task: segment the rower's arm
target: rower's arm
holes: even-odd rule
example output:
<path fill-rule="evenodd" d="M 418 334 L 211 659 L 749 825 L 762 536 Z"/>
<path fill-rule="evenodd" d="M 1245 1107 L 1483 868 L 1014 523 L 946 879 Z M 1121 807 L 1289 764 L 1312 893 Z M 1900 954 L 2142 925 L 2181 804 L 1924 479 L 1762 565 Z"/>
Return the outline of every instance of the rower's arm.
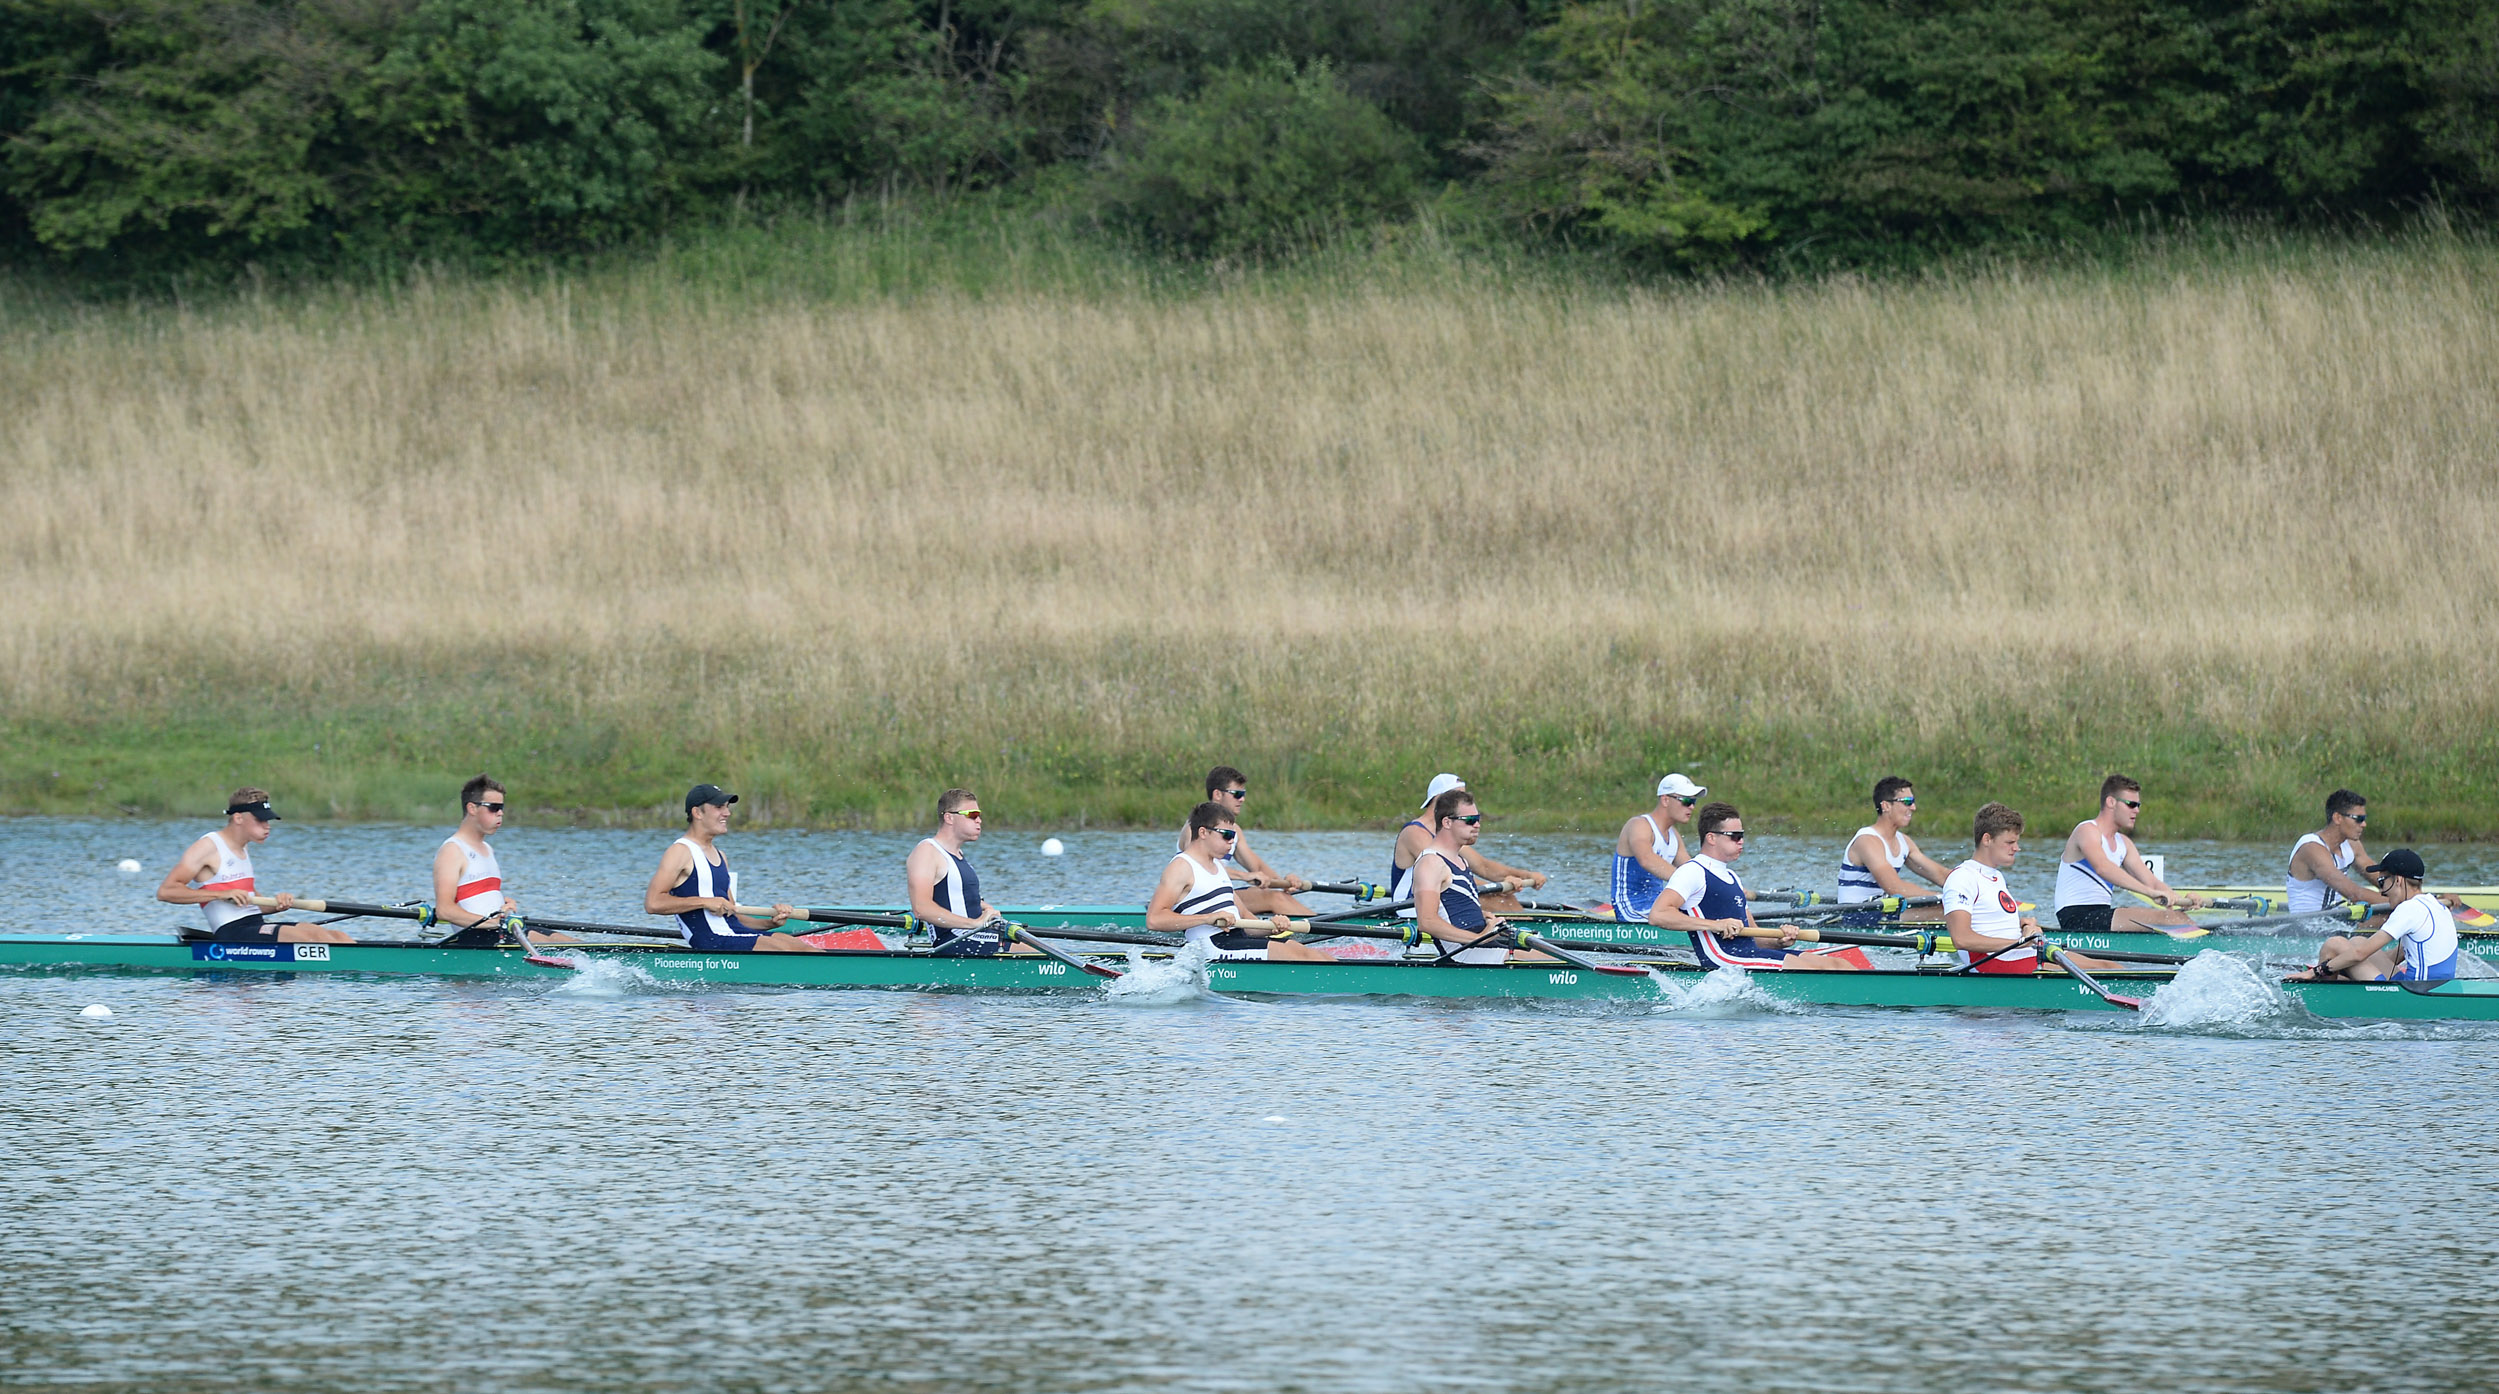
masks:
<path fill-rule="evenodd" d="M 216 862 L 205 845 L 207 837 L 189 847 L 170 869 L 156 893 L 156 899 L 163 903 L 179 905 L 198 905 L 231 898 L 230 893 L 195 889 L 185 883 L 214 871 Z"/>
<path fill-rule="evenodd" d="M 1183 861 L 1176 859 L 1167 864 L 1148 903 L 1146 915 L 1146 927 L 1153 932 L 1176 933 L 1218 923 L 1218 916 L 1211 914 L 1190 915 L 1177 912 L 1176 905 L 1187 892 L 1192 880 Z"/>
<path fill-rule="evenodd" d="M 1925 853 L 1912 842 L 1909 847 L 1905 861 L 1908 868 L 1934 886 L 1939 887 L 1949 878 L 1949 871 Z M 1899 882 L 1899 888 L 1891 893 L 1904 895 L 1925 894 L 1912 890 L 1906 881 L 1895 874 L 1893 878 Z M 1877 872 L 1878 880 L 1883 873 Z"/>
<path fill-rule="evenodd" d="M 443 923 L 464 928 L 484 922 L 486 916 L 467 911 L 457 904 L 458 877 L 466 862 L 455 845 L 447 841 L 439 848 L 432 867 L 433 902 L 436 918 Z"/>
<path fill-rule="evenodd" d="M 915 847 L 906 860 L 906 876 L 910 909 L 913 918 L 938 927 L 953 930 L 971 929 L 986 921 L 945 910 L 937 904 L 934 893 L 936 885 L 943 875 L 942 852 L 924 840 Z M 985 917 L 990 910 L 985 901 L 980 908 Z"/>
<path fill-rule="evenodd" d="M 1262 884 L 1292 891 L 1304 888 L 1296 878 L 1277 871 L 1250 848 L 1245 835 L 1239 840 L 1232 861 L 1253 878 L 1263 878 Z"/>
<path fill-rule="evenodd" d="M 1461 852 L 1470 869 L 1486 878 L 1514 882 L 1531 882 L 1535 888 L 1542 888 L 1548 879 L 1543 873 L 1527 869 L 1510 867 L 1491 858 L 1469 846 Z"/>
<path fill-rule="evenodd" d="M 2296 870 L 2308 873 L 2302 879 L 2320 880 L 2348 901 L 2377 905 L 2388 904 L 2384 894 L 2353 879 L 2336 866 L 2333 858 L 2318 844 L 2308 844 L 2300 849 Z M 2356 855 L 2353 865 L 2368 864 Z"/>
<path fill-rule="evenodd" d="M 706 899 L 677 896 L 673 888 L 684 881 L 691 869 L 690 854 L 682 844 L 672 843 L 664 853 L 659 867 L 646 890 L 645 912 L 652 915 L 675 916 L 691 911 L 713 909 L 723 898 Z"/>
<path fill-rule="evenodd" d="M 1627 843 L 1632 849 L 1630 854 L 1639 865 L 1661 880 L 1670 877 L 1680 863 L 1671 858 L 1658 855 L 1651 840 L 1640 833 L 1645 830 L 1644 819 L 1634 818 L 1631 824 L 1643 824 L 1642 831 L 1636 831 L 1627 823 L 1618 846 Z M 1683 850 L 1680 841 L 1677 849 Z"/>
<path fill-rule="evenodd" d="M 1450 872 L 1446 863 L 1436 856 L 1428 864 L 1418 859 L 1413 888 L 1418 930 L 1436 940 L 1463 947 L 1472 945 L 1494 932 L 1495 924 L 1489 916 L 1484 930 L 1471 932 L 1458 929 L 1448 921 L 1442 902 L 1442 893 L 1449 884 Z"/>
<path fill-rule="evenodd" d="M 2142 863 L 2138 852 L 2130 850 L 2124 862 L 2112 862 L 2098 844 L 2097 834 L 2083 839 L 2082 853 L 2089 866 L 2104 880 L 2115 886 L 2158 901 L 2165 900 L 2169 895 L 2167 888 L 2151 877 L 2148 866 Z"/>

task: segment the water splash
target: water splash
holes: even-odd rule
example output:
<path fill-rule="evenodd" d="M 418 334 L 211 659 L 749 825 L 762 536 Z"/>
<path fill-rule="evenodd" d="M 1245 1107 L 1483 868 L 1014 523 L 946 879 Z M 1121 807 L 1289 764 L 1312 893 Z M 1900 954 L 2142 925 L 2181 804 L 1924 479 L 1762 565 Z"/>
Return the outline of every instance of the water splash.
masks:
<path fill-rule="evenodd" d="M 1649 969 L 1649 975 L 1665 1002 L 1654 1010 L 1661 1012 L 1698 1012 L 1712 1010 L 1758 1010 L 1794 1014 L 1805 1010 L 1801 1005 L 1776 999 L 1755 986 L 1749 974 L 1741 969 L 1724 967 L 1703 975 Z"/>
<path fill-rule="evenodd" d="M 2157 989 L 2140 1014 L 2140 1024 L 2154 1029 L 2243 1028 L 2270 1022 L 2286 1022 L 2309 1018 L 2297 1000 L 2264 979 L 2250 961 L 2214 950 L 2204 950 L 2180 969 L 2175 979 Z"/>
<path fill-rule="evenodd" d="M 667 990 L 667 986 L 654 978 L 638 965 L 615 956 L 553 953 L 549 955 L 577 969 L 550 989 L 551 995 L 598 999 L 623 997 L 643 992 Z"/>
<path fill-rule="evenodd" d="M 1147 959 L 1140 948 L 1130 947 L 1124 976 L 1104 983 L 1104 999 L 1126 1005 L 1145 1006 L 1169 1005 L 1211 997 L 1206 970 L 1210 950 L 1202 940 L 1185 945 L 1168 958 Z"/>

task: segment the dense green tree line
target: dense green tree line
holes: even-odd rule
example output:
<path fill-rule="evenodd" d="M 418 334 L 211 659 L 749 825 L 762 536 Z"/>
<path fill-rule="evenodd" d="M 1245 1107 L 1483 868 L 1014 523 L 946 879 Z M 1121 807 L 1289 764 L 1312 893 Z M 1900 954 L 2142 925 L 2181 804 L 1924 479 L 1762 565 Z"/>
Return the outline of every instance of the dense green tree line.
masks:
<path fill-rule="evenodd" d="M 1227 255 L 1405 217 L 1422 204 L 1663 266 L 1752 261 L 1865 262 L 2011 238 L 2066 238 L 2147 216 L 2375 217 L 2435 202 L 2471 207 L 2499 195 L 2499 5 L 2489 0 L 1251 0 L 0 0 L 0 244 L 14 258 L 119 274 L 273 261 L 548 255 L 613 244 L 687 221 L 893 195 L 942 200 L 982 187 L 1186 253 Z"/>

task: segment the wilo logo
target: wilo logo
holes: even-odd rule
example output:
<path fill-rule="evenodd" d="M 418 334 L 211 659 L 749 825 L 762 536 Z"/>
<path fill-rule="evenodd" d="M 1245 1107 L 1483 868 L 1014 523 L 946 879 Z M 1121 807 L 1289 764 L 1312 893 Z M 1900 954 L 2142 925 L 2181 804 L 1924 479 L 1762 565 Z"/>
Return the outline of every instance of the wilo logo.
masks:
<path fill-rule="evenodd" d="M 1549 983 L 1563 985 L 1574 985 L 1579 981 L 1576 972 L 1562 971 L 1549 973 Z"/>

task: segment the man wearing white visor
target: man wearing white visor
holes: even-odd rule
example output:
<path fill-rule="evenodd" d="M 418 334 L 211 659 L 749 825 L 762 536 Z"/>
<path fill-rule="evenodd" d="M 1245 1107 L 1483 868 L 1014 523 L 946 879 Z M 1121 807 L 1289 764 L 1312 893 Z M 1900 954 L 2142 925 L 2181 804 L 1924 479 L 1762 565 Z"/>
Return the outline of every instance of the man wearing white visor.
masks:
<path fill-rule="evenodd" d="M 1514 893 L 1521 888 L 1541 889 L 1549 879 L 1543 872 L 1511 867 L 1492 859 L 1472 845 L 1461 853 L 1471 874 L 1483 891 L 1479 901 L 1486 910 L 1496 912 L 1518 912 L 1523 910 Z M 1412 897 L 1414 860 L 1433 842 L 1433 831 L 1420 819 L 1411 819 L 1402 826 L 1393 849 L 1389 883 L 1389 900 L 1407 900 Z M 1453 790 L 1467 790 L 1467 784 L 1454 773 L 1441 773 L 1432 778 L 1419 808 L 1428 810 L 1439 796 Z M 1399 912 L 1402 917 L 1414 917 L 1411 908 Z"/>
<path fill-rule="evenodd" d="M 1651 810 L 1628 820 L 1620 831 L 1611 865 L 1610 898 L 1618 923 L 1645 923 L 1649 911 L 1677 867 L 1692 859 L 1693 853 L 1680 828 L 1692 819 L 1694 807 L 1707 790 L 1680 773 L 1669 773 L 1656 785 L 1657 805 Z"/>

